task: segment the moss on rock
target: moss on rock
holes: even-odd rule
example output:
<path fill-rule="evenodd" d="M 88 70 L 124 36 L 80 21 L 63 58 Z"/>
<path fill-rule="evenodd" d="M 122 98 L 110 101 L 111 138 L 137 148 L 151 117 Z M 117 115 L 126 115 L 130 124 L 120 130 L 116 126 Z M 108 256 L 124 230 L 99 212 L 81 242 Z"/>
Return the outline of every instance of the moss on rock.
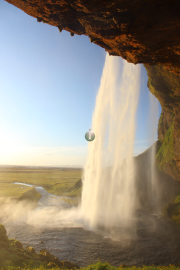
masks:
<path fill-rule="evenodd" d="M 177 224 L 180 225 L 180 202 L 175 203 L 174 201 L 174 203 L 170 203 L 165 206 L 162 213 L 163 215 L 164 216 L 169 218 Z"/>
<path fill-rule="evenodd" d="M 158 145 L 157 162 L 160 170 L 170 175 L 175 179 L 180 181 L 180 76 L 173 73 L 167 70 L 163 66 L 157 65 L 152 66 L 146 65 L 145 66 L 148 76 L 148 85 L 149 89 L 152 93 L 160 102 L 162 107 L 162 111 L 158 126 Z"/>
<path fill-rule="evenodd" d="M 156 156 L 156 157 L 158 160 L 158 165 L 160 169 L 165 170 L 165 169 L 167 165 L 172 166 L 173 166 L 173 161 L 175 156 L 174 153 L 174 141 L 173 137 L 174 131 L 174 120 L 172 124 L 169 128 L 165 135 L 164 141 L 163 142 L 160 147 Z M 160 117 L 160 121 L 162 121 L 161 119 Z M 161 122 L 160 123 L 161 125 Z"/>

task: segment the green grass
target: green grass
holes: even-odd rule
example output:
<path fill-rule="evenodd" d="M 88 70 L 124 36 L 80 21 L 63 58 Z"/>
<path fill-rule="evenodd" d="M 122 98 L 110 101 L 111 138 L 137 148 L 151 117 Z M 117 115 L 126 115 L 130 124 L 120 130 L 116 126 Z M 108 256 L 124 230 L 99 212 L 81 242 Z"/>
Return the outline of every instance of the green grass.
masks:
<path fill-rule="evenodd" d="M 108 263 L 97 262 L 96 264 L 93 264 L 86 267 L 80 268 L 83 270 L 116 270 L 120 269 L 127 270 L 180 270 L 180 266 L 171 265 L 167 266 L 140 266 L 142 267 L 134 266 L 130 266 L 130 267 L 123 265 L 116 267 L 113 266 Z M 17 268 L 19 267 L 7 266 L 4 268 L 4 270 L 20 270 L 18 269 L 25 270 L 38 270 L 49 269 L 49 267 L 45 266 L 35 267 L 30 266 L 32 265 L 26 265 L 25 267 Z M 51 269 L 54 270 L 61 269 L 63 268 L 54 268 L 52 267 Z M 66 270 L 67 268 L 65 267 L 62 269 Z"/>
<path fill-rule="evenodd" d="M 23 186 L 23 187 L 22 189 L 20 185 L 16 185 L 11 183 L 5 183 L 0 181 L 0 197 L 10 197 L 14 199 L 18 199 L 25 193 L 30 190 L 32 190 L 32 187 Z"/>
<path fill-rule="evenodd" d="M 45 188 L 49 193 L 57 195 L 80 198 L 81 196 L 81 187 L 77 187 L 75 186 L 78 181 L 81 177 L 82 171 L 79 169 L 68 169 L 62 170 L 64 169 L 50 168 L 41 168 L 19 167 L 0 167 L 0 198 L 3 199 L 10 198 L 19 200 L 28 198 L 30 200 L 34 197 L 38 199 L 40 195 L 35 189 L 34 187 L 30 187 L 22 185 L 16 185 L 12 183 L 17 182 L 29 184 L 41 186 Z M 77 204 L 77 200 L 71 200 L 73 204 Z"/>

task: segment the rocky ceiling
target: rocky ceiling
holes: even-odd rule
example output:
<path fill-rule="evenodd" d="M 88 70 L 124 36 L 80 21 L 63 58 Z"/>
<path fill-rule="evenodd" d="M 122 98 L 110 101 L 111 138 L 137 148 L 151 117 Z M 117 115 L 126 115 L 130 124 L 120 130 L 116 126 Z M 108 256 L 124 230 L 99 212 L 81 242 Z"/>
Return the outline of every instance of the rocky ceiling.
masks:
<path fill-rule="evenodd" d="M 165 68 L 177 74 L 180 74 L 180 1 L 176 0 L 99 0 L 12 0 L 5 0 L 14 5 L 33 17 L 37 18 L 37 22 L 44 22 L 59 28 L 59 31 L 65 30 L 70 32 L 72 36 L 75 34 L 89 36 L 90 41 L 104 48 L 111 55 L 116 55 L 121 56 L 129 62 L 133 63 L 157 64 L 165 65 Z"/>

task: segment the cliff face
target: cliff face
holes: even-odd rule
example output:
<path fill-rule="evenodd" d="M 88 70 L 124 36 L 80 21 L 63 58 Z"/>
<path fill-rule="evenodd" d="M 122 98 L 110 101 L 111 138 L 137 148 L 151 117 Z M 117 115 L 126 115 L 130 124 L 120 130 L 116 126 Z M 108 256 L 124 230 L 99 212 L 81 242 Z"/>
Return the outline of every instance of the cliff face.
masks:
<path fill-rule="evenodd" d="M 91 42 L 93 42 L 102 47 L 112 55 L 117 55 L 122 57 L 131 63 L 160 64 L 166 66 L 166 68 L 176 73 L 180 73 L 180 45 L 179 41 L 180 31 L 180 2 L 176 0 L 112 0 L 24 0 L 5 0 L 18 7 L 28 14 L 36 18 L 38 22 L 44 22 L 58 27 L 60 32 L 63 30 L 69 31 L 72 35 L 76 34 L 81 35 L 81 34 L 89 36 Z"/>
<path fill-rule="evenodd" d="M 160 170 L 161 170 L 172 176 L 176 179 L 180 181 L 180 76 L 174 74 L 166 70 L 161 66 L 156 65 L 154 66 L 145 66 L 148 74 L 148 86 L 153 95 L 155 95 L 160 102 L 162 107 L 162 111 L 158 126 L 158 145 L 157 160 Z"/>

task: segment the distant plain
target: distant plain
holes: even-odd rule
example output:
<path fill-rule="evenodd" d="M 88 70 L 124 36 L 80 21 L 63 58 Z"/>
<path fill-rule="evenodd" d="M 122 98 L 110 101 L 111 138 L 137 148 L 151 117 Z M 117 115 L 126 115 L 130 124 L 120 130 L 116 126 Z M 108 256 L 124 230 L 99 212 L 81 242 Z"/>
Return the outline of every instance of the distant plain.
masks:
<path fill-rule="evenodd" d="M 82 169 L 60 168 L 33 167 L 7 166 L 0 166 L 0 197 L 2 202 L 8 198 L 18 200 L 26 199 L 34 201 L 38 201 L 40 198 L 40 194 L 36 191 L 34 186 L 16 185 L 15 182 L 23 183 L 43 187 L 47 191 L 52 194 L 60 196 L 63 196 L 80 198 L 81 194 L 81 183 Z M 70 203 L 71 203 L 71 199 L 63 199 Z"/>

